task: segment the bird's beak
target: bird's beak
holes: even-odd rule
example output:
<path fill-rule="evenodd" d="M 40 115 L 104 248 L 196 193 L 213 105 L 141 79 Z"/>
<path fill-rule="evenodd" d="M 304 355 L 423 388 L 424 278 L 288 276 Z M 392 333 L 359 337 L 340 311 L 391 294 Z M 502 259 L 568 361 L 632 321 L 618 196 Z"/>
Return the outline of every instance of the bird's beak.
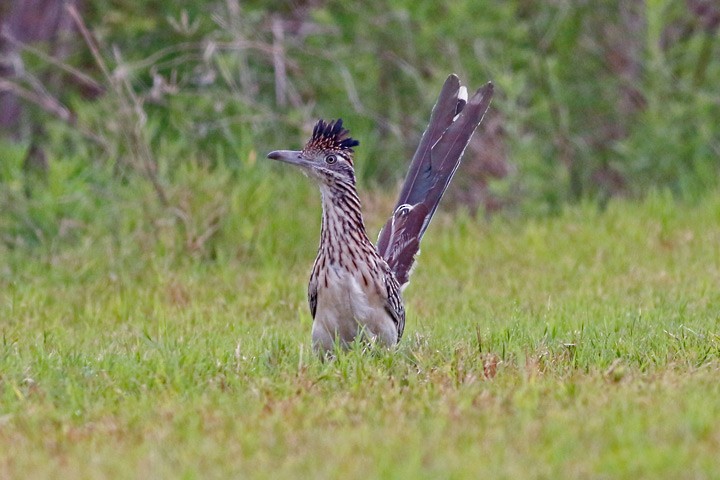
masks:
<path fill-rule="evenodd" d="M 302 152 L 299 151 L 281 150 L 270 152 L 267 156 L 267 158 L 280 161 L 291 164 L 299 166 L 305 166 L 308 162 L 302 157 Z"/>

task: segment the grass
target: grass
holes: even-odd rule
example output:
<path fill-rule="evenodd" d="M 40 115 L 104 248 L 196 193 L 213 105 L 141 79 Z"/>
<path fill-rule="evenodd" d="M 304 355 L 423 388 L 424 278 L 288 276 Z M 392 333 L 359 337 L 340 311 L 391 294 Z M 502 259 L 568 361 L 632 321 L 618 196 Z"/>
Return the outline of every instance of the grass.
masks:
<path fill-rule="evenodd" d="M 214 259 L 175 255 L 131 241 L 81 235 L 74 248 L 1 251 L 0 281 L 0 478 L 339 478 L 689 478 L 717 478 L 720 429 L 720 195 L 688 206 L 663 195 L 653 195 L 641 204 L 612 201 L 602 214 L 591 206 L 569 207 L 558 217 L 530 220 L 498 218 L 489 222 L 460 215 L 438 217 L 426 237 L 420 262 L 405 296 L 409 312 L 406 335 L 397 351 L 346 352 L 331 362 L 321 363 L 309 349 L 310 325 L 304 290 L 315 247 L 318 226 L 296 211 L 285 212 L 286 222 L 267 223 L 254 250 L 221 243 Z M 383 219 L 370 213 L 374 226 Z"/>

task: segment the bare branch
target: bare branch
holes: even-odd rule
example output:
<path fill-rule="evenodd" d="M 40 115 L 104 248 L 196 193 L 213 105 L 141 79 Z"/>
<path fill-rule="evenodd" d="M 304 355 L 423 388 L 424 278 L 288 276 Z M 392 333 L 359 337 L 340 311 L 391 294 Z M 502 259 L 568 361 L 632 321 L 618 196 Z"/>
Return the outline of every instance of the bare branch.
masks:
<path fill-rule="evenodd" d="M 29 52 L 45 62 L 58 68 L 68 74 L 72 76 L 75 81 L 87 87 L 97 91 L 103 91 L 103 86 L 88 75 L 66 63 L 65 63 L 35 47 L 29 44 L 19 41 L 7 32 L 1 33 L 9 43 L 23 51 Z"/>
<path fill-rule="evenodd" d="M 82 35 L 96 63 L 112 88 L 116 98 L 120 104 L 118 114 L 125 118 L 121 118 L 121 130 L 126 139 L 133 154 L 140 162 L 139 170 L 143 172 L 152 185 L 162 206 L 167 207 L 169 203 L 168 197 L 157 175 L 157 165 L 153 157 L 152 153 L 141 126 L 145 120 L 145 114 L 142 103 L 135 93 L 129 79 L 127 70 L 117 72 L 113 76 L 107 66 L 92 36 L 76 8 L 68 4 L 66 8 Z M 119 51 L 115 50 L 116 58 L 120 60 Z"/>
<path fill-rule="evenodd" d="M 282 20 L 275 16 L 272 21 L 273 45 L 273 59 L 275 83 L 276 102 L 278 106 L 283 107 L 287 105 L 287 97 L 286 93 L 287 77 L 285 63 L 284 40 L 284 32 Z"/>

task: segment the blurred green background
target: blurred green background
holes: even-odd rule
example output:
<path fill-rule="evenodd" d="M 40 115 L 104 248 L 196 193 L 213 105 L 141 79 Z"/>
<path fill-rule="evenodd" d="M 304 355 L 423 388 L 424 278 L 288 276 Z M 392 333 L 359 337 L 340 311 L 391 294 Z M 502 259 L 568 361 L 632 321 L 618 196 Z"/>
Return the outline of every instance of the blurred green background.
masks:
<path fill-rule="evenodd" d="M 0 102 L 3 134 L 0 144 L 0 243 L 5 251 L 48 245 L 55 247 L 102 235 L 118 238 L 151 230 L 148 241 L 214 256 L 212 244 L 230 228 L 234 243 L 255 244 L 258 223 L 305 221 L 290 214 L 300 202 L 316 214 L 312 187 L 263 160 L 270 149 L 300 147 L 316 119 L 342 117 L 360 143 L 357 163 L 362 189 L 382 190 L 392 197 L 424 128 L 437 92 L 447 74 L 455 71 L 472 89 L 493 80 L 497 92 L 489 115 L 470 146 L 448 201 L 475 211 L 530 216 L 554 214 L 569 203 L 594 202 L 601 208 L 613 197 L 639 198 L 652 190 L 667 190 L 680 199 L 693 200 L 717 188 L 720 159 L 720 47 L 717 42 L 720 8 L 715 0 L 671 0 L 579 2 L 484 1 L 257 1 L 11 0 L 2 3 Z"/>
<path fill-rule="evenodd" d="M 716 0 L 532 1 L 336 1 L 0 0 L 0 478 L 299 478 L 444 478 L 716 478 L 719 434 L 720 282 L 720 3 Z M 405 296 L 409 326 L 400 348 L 366 355 L 361 348 L 323 364 L 312 356 L 305 286 L 319 237 L 321 207 L 316 186 L 293 170 L 264 158 L 271 149 L 301 147 L 318 117 L 343 119 L 361 144 L 356 150 L 360 193 L 371 238 L 386 220 L 440 87 L 452 71 L 473 89 L 493 80 L 496 96 L 424 240 L 423 255 Z"/>

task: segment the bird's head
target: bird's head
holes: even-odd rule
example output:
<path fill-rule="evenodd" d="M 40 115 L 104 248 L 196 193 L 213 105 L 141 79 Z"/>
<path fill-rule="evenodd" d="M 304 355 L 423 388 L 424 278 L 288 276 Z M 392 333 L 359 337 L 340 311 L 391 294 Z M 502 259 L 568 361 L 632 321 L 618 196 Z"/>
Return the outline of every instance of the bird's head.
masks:
<path fill-rule="evenodd" d="M 353 161 L 353 147 L 359 145 L 358 141 L 349 137 L 349 131 L 343 128 L 342 118 L 335 121 L 326 122 L 320 119 L 314 127 L 312 136 L 301 151 L 278 150 L 269 153 L 268 158 L 285 162 L 299 167 L 309 176 L 326 185 L 332 185 L 338 182 L 355 184 Z"/>

